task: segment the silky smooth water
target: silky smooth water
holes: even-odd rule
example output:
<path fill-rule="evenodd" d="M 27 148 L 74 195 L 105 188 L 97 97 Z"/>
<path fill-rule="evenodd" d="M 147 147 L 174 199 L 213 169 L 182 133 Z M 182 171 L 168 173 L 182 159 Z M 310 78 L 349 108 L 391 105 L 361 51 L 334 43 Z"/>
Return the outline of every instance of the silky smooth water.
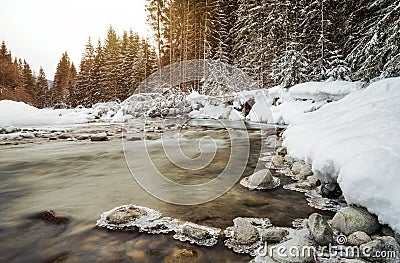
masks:
<path fill-rule="evenodd" d="M 270 191 L 250 191 L 237 184 L 224 195 L 210 202 L 194 206 L 175 205 L 161 201 L 145 191 L 136 183 L 126 163 L 122 142 L 117 133 L 114 140 L 106 142 L 95 142 L 85 141 L 77 142 L 61 140 L 53 141 L 39 140 L 26 144 L 0 146 L 0 262 L 91 262 L 95 261 L 110 262 L 169 262 L 173 253 L 180 249 L 187 249 L 193 252 L 192 262 L 248 262 L 251 257 L 236 254 L 224 247 L 222 235 L 217 246 L 210 248 L 205 248 L 176 241 L 169 235 L 149 235 L 136 231 L 114 232 L 96 228 L 95 223 L 101 213 L 123 204 L 135 204 L 160 210 L 164 215 L 204 225 L 222 228 L 232 225 L 232 220 L 236 217 L 269 217 L 275 226 L 290 226 L 294 219 L 307 217 L 316 210 L 308 206 L 303 194 L 286 190 L 281 187 Z M 158 170 L 171 180 L 185 184 L 198 184 L 216 177 L 224 168 L 230 155 L 230 140 L 226 130 L 220 129 L 207 121 L 180 133 L 184 138 L 181 147 L 189 149 L 188 153 L 194 157 L 200 154 L 195 151 L 200 139 L 208 135 L 216 140 L 217 149 L 212 163 L 200 170 L 188 171 L 178 167 L 166 158 L 161 143 L 152 140 L 149 152 Z M 250 175 L 257 169 L 263 168 L 264 163 L 258 161 L 263 144 L 262 140 L 268 131 L 250 130 L 244 132 L 248 133 L 251 147 L 247 165 L 242 177 Z M 49 222 L 41 219 L 40 212 L 51 210 L 66 219 L 60 222 Z M 147 168 L 143 154 L 132 149 L 130 158 L 136 158 L 139 162 L 143 159 L 143 169 Z M 283 184 L 292 182 L 289 178 L 280 177 Z M 79 133 L 80 127 L 75 127 L 73 131 Z M 94 131 L 99 127 L 91 127 Z"/>

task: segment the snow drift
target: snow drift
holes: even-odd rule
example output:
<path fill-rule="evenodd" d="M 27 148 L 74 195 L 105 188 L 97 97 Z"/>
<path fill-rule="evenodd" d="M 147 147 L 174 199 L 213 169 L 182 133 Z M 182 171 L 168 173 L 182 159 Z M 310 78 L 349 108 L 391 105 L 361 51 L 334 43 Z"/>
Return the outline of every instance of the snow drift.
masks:
<path fill-rule="evenodd" d="M 305 114 L 292 123 L 284 134 L 284 146 L 287 147 L 290 155 L 312 164 L 314 174 L 325 182 L 337 181 L 342 189 L 348 204 L 356 204 L 366 207 L 369 211 L 378 215 L 381 222 L 389 225 L 398 232 L 400 232 L 400 193 L 399 189 L 400 182 L 400 78 L 392 78 L 383 80 L 372 84 L 365 89 L 354 92 L 339 101 L 327 104 L 315 112 Z"/>

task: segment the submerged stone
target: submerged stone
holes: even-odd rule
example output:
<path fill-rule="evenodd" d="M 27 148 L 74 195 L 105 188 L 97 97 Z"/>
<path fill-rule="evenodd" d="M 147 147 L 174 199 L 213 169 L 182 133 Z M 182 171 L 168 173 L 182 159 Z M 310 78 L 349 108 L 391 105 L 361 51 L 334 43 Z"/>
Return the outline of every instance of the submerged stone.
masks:
<path fill-rule="evenodd" d="M 203 246 L 214 246 L 218 241 L 218 237 L 221 230 L 218 228 L 209 227 L 196 224 L 188 222 L 176 227 L 174 238 L 184 242 L 184 241 L 188 241 L 192 244 L 195 244 Z"/>
<path fill-rule="evenodd" d="M 202 255 L 200 251 L 192 249 L 188 249 L 185 248 L 181 249 L 174 249 L 172 253 L 165 259 L 164 263 L 186 263 L 199 262 L 202 257 Z"/>

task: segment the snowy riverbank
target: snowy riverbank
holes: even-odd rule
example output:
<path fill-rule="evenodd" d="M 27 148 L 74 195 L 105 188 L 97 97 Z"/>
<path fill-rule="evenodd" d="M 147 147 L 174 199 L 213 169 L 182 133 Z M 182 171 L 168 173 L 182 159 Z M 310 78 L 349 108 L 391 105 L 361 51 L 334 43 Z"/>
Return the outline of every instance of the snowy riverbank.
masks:
<path fill-rule="evenodd" d="M 1 141 L 12 137 L 6 133 L 12 133 L 15 127 L 85 123 L 92 122 L 121 122 L 150 114 L 168 116 L 185 115 L 194 118 L 245 120 L 284 124 L 290 124 L 284 135 L 283 145 L 287 148 L 289 155 L 312 165 L 312 171 L 323 182 L 338 182 L 348 203 L 364 206 L 371 212 L 377 214 L 381 223 L 387 224 L 400 233 L 400 206 L 397 202 L 399 196 L 397 188 L 400 181 L 397 175 L 399 169 L 400 149 L 400 77 L 376 82 L 365 88 L 363 83 L 339 81 L 318 83 L 313 82 L 297 85 L 288 90 L 278 87 L 268 90 L 246 91 L 219 97 L 204 96 L 194 92 L 186 97 L 182 94 L 163 96 L 153 94 L 135 95 L 122 104 L 110 103 L 97 104 L 89 109 L 82 108 L 59 110 L 44 109 L 40 110 L 24 104 L 10 101 L 0 101 L 0 117 Z"/>

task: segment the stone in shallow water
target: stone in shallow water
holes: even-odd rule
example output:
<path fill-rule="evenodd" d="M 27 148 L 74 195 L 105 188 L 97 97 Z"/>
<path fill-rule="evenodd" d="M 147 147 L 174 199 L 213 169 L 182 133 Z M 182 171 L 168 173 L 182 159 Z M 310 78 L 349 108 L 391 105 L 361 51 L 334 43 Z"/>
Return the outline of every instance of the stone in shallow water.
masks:
<path fill-rule="evenodd" d="M 186 241 L 190 242 L 191 244 L 195 244 L 203 246 L 214 246 L 218 241 L 218 237 L 221 230 L 217 228 L 208 227 L 188 222 L 176 227 L 174 238 L 183 242 Z"/>
<path fill-rule="evenodd" d="M 245 187 L 250 189 L 251 190 L 268 190 L 273 189 L 279 186 L 280 184 L 280 179 L 272 176 L 271 172 L 267 169 L 265 169 L 257 172 L 252 175 L 241 180 L 240 184 Z"/>
<path fill-rule="evenodd" d="M 308 226 L 311 234 L 314 240 L 320 245 L 325 246 L 333 243 L 333 232 L 330 226 L 323 218 L 320 214 L 316 213 L 314 213 L 309 217 L 308 222 Z"/>
<path fill-rule="evenodd" d="M 331 222 L 332 227 L 337 229 L 346 235 L 349 235 L 353 233 L 358 231 L 362 231 L 370 235 L 375 233 L 379 230 L 380 226 L 378 219 L 375 215 L 370 214 L 366 209 L 358 207 L 346 207 L 339 210 L 333 218 Z"/>
<path fill-rule="evenodd" d="M 271 160 L 272 163 L 274 167 L 279 168 L 283 166 L 284 164 L 284 158 L 282 156 L 278 155 L 274 155 Z"/>
<path fill-rule="evenodd" d="M 153 221 L 160 218 L 161 214 L 159 211 L 144 207 L 133 205 L 125 205 L 123 206 L 117 207 L 109 211 L 103 213 L 100 217 L 96 224 L 97 226 L 102 227 L 113 230 L 123 229 L 137 227 L 143 227 L 149 224 Z"/>
<path fill-rule="evenodd" d="M 90 136 L 90 140 L 95 142 L 108 141 L 109 139 L 106 133 L 97 133 L 99 134 L 95 134 Z"/>
<path fill-rule="evenodd" d="M 162 217 L 164 218 L 157 219 L 153 221 L 150 221 L 146 224 L 139 226 L 139 231 L 151 234 L 166 234 L 175 231 L 175 230 L 179 225 L 179 220 L 177 219 L 172 218 L 168 217 Z"/>
<path fill-rule="evenodd" d="M 247 220 L 244 218 L 236 218 L 234 221 L 234 234 L 233 236 L 238 243 L 241 244 L 251 244 L 255 242 L 259 239 L 259 234 L 258 230 L 255 226 L 251 224 L 251 221 Z"/>
<path fill-rule="evenodd" d="M 336 212 L 343 208 L 347 206 L 347 204 L 339 199 L 336 200 L 323 197 L 322 196 L 322 195 L 318 193 L 318 186 L 317 188 L 306 192 L 305 194 L 307 198 L 308 199 L 306 199 L 310 207 L 316 208 L 321 210 L 330 211 Z"/>
<path fill-rule="evenodd" d="M 297 162 L 294 162 L 291 168 L 291 171 L 293 175 L 295 175 L 299 174 L 304 165 L 304 163 L 300 161 L 295 161 Z"/>
<path fill-rule="evenodd" d="M 286 228 L 276 227 L 270 227 L 270 228 L 260 231 L 260 235 L 262 239 L 262 241 L 267 241 L 269 244 L 269 242 L 276 243 L 282 242 L 284 239 L 289 233 L 287 229 Z"/>
<path fill-rule="evenodd" d="M 147 215 L 147 212 L 136 207 L 130 206 L 126 207 L 122 207 L 114 211 L 108 215 L 107 215 L 106 219 L 109 223 L 114 224 L 124 224 L 128 223 L 128 222 Z"/>
<path fill-rule="evenodd" d="M 234 226 L 227 228 L 224 233 L 227 239 L 224 243 L 227 247 L 232 249 L 235 253 L 247 253 L 253 256 L 255 256 L 258 248 L 262 245 L 262 241 L 260 237 L 260 232 L 272 226 L 271 221 L 267 218 L 239 218 L 241 217 L 233 219 Z"/>

